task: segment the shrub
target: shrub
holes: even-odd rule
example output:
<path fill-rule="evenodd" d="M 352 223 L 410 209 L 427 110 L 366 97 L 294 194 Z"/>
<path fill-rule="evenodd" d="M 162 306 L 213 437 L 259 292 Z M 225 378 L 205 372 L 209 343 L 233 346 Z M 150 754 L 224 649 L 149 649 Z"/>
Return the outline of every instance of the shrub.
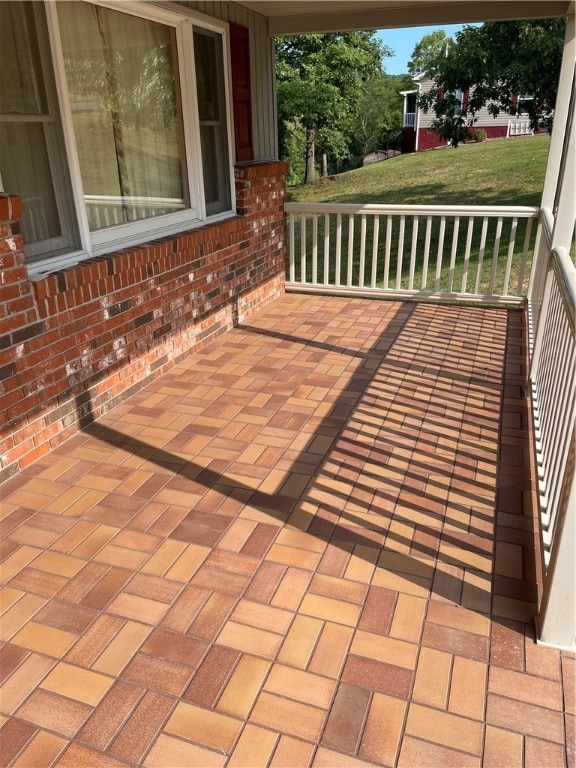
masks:
<path fill-rule="evenodd" d="M 484 142 L 487 138 L 487 133 L 484 129 L 480 128 L 479 129 L 475 129 L 473 133 L 473 138 L 476 143 Z"/>

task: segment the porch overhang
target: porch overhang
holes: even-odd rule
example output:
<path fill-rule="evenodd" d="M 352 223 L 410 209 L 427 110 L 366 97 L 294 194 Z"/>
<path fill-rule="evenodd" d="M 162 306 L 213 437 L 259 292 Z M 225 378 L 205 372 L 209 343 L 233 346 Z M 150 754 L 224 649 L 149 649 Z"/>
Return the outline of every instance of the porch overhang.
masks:
<path fill-rule="evenodd" d="M 514 0 L 443 0 L 428 2 L 421 0 L 322 0 L 313 4 L 306 0 L 237 0 L 237 4 L 268 18 L 270 36 L 310 33 L 319 33 L 356 30 L 422 26 L 433 24 L 467 23 L 564 16 L 574 13 L 574 0 L 549 0 L 544 4 L 539 0 L 530 0 L 520 3 Z"/>

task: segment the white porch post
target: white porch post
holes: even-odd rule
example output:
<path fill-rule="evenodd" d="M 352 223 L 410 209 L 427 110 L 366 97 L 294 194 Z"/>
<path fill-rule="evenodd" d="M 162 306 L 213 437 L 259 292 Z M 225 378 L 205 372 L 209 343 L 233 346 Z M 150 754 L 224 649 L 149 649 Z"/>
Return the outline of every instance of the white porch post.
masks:
<path fill-rule="evenodd" d="M 567 17 L 567 23 L 564 48 L 555 110 L 553 127 L 542 198 L 542 208 L 552 209 L 555 199 L 561 165 L 570 108 L 572 91 L 574 86 L 574 78 L 576 55 L 576 17 L 572 15 Z M 569 248 L 569 244 L 557 244 Z"/>

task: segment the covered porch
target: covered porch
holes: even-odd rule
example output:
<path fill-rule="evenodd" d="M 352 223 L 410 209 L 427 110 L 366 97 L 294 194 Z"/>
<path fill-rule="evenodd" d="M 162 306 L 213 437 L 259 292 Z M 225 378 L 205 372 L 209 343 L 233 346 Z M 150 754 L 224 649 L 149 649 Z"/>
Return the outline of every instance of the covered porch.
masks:
<path fill-rule="evenodd" d="M 289 766 L 569 766 L 574 764 L 574 655 L 536 644 L 534 624 L 541 573 L 531 423 L 525 392 L 529 346 L 525 313 L 517 310 L 288 294 L 180 364 L 3 485 L 4 540 L 3 545 L 2 713 L 9 718 L 1 734 L 4 765 Z"/>

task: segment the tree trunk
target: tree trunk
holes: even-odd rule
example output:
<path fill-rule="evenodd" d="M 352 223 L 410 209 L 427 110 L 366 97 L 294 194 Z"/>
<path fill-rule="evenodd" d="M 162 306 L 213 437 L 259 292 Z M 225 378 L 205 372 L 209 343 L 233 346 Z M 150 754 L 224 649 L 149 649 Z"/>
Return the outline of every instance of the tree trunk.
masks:
<path fill-rule="evenodd" d="M 327 153 L 323 151 L 322 156 L 322 169 L 321 174 L 324 179 L 328 176 L 328 166 Z"/>
<path fill-rule="evenodd" d="M 306 166 L 304 183 L 306 184 L 315 182 L 315 128 L 308 128 L 306 131 Z"/>

